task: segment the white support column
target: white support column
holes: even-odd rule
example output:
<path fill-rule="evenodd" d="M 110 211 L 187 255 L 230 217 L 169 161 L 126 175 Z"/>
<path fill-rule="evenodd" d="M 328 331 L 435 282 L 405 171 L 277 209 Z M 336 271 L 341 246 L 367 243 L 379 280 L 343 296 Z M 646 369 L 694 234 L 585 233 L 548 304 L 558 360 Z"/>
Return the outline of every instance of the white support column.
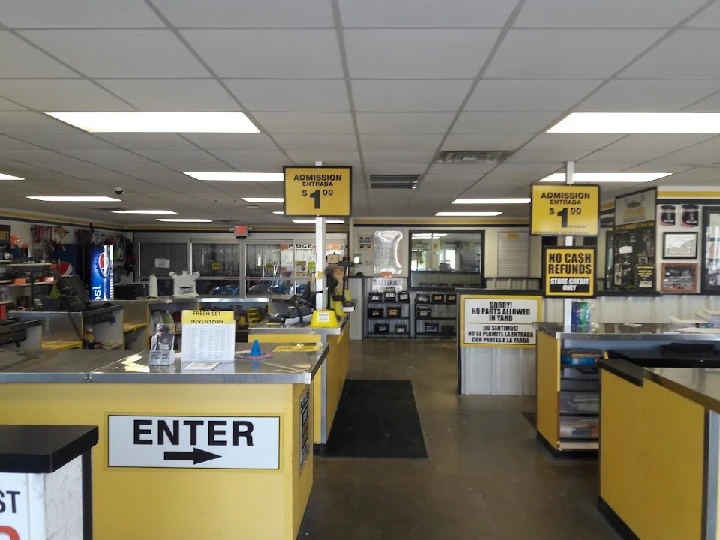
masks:
<path fill-rule="evenodd" d="M 564 301 L 564 323 L 565 331 L 570 331 L 572 324 L 572 299 L 566 298 Z M 568 161 L 566 164 L 566 185 L 572 185 L 574 181 L 574 161 Z M 574 236 L 564 236 L 564 246 L 570 247 L 574 245 Z"/>
<path fill-rule="evenodd" d="M 323 217 L 317 217 L 315 230 L 316 238 L 316 275 L 323 276 L 315 279 L 316 299 L 316 309 L 325 309 L 325 287 L 326 281 L 324 273 L 326 266 L 326 219 Z M 323 164 L 322 161 L 316 161 L 315 166 L 320 168 Z"/>

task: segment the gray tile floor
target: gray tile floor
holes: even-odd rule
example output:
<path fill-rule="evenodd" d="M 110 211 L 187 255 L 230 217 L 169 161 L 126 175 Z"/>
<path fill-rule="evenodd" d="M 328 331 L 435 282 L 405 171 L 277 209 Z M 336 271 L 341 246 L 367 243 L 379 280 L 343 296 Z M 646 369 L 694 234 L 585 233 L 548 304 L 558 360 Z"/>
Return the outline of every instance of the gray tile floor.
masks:
<path fill-rule="evenodd" d="M 457 396 L 456 351 L 454 342 L 402 340 L 367 340 L 352 343 L 350 377 L 360 379 L 408 379 L 412 381 L 430 458 L 425 460 L 316 459 L 314 487 L 299 536 L 300 540 L 411 540 L 524 539 L 589 540 L 618 538 L 597 512 L 598 474 L 596 461 L 553 460 L 536 440 L 534 430 L 521 413 L 534 411 L 534 398 L 511 397 Z"/>

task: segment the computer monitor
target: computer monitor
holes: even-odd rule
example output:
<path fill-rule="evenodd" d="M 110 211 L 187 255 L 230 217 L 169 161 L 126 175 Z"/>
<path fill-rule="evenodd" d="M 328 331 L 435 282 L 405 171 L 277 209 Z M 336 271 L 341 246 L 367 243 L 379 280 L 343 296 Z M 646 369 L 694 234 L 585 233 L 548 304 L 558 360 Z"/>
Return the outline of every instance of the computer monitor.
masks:
<path fill-rule="evenodd" d="M 88 292 L 86 287 L 82 280 L 79 276 L 64 276 L 57 279 L 57 286 L 61 295 L 67 297 L 73 297 L 78 299 L 84 303 L 88 303 L 90 300 Z"/>

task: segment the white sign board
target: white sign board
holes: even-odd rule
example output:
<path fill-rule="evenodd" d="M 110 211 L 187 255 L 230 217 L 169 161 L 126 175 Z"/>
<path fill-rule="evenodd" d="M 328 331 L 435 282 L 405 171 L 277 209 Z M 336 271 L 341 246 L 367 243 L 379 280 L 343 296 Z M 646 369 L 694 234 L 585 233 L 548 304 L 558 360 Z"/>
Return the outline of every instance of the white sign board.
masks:
<path fill-rule="evenodd" d="M 235 357 L 236 326 L 233 311 L 188 311 L 182 311 L 181 362 L 233 362 Z"/>
<path fill-rule="evenodd" d="M 465 308 L 464 319 L 466 326 L 470 324 L 495 323 L 530 324 L 538 322 L 538 301 L 531 299 L 509 299 L 501 297 L 480 299 L 472 298 L 466 298 L 464 302 Z"/>
<path fill-rule="evenodd" d="M 176 417 L 109 415 L 108 420 L 108 467 L 168 468 L 211 469 L 278 470 L 280 466 L 280 417 L 204 417 L 198 416 Z"/>
<path fill-rule="evenodd" d="M 27 474 L 0 473 L 0 540 L 29 540 L 29 522 L 30 518 L 28 499 Z"/>
<path fill-rule="evenodd" d="M 462 339 L 462 346 L 489 347 L 533 347 L 536 343 L 536 330 L 532 324 L 540 321 L 540 314 L 541 298 L 537 297 L 470 297 L 462 297 L 463 318 L 461 331 Z"/>

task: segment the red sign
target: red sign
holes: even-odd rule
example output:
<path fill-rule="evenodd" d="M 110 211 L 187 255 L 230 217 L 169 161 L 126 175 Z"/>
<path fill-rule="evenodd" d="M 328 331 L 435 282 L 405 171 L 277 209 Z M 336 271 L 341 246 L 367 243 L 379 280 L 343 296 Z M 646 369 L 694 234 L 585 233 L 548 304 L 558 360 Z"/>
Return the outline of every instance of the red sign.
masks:
<path fill-rule="evenodd" d="M 2 536 L 6 536 L 8 540 L 21 540 L 19 533 L 13 528 L 8 526 L 0 526 L 0 539 L 5 540 Z"/>
<path fill-rule="evenodd" d="M 236 238 L 247 238 L 248 234 L 248 226 L 236 225 L 235 228 L 235 234 Z"/>

